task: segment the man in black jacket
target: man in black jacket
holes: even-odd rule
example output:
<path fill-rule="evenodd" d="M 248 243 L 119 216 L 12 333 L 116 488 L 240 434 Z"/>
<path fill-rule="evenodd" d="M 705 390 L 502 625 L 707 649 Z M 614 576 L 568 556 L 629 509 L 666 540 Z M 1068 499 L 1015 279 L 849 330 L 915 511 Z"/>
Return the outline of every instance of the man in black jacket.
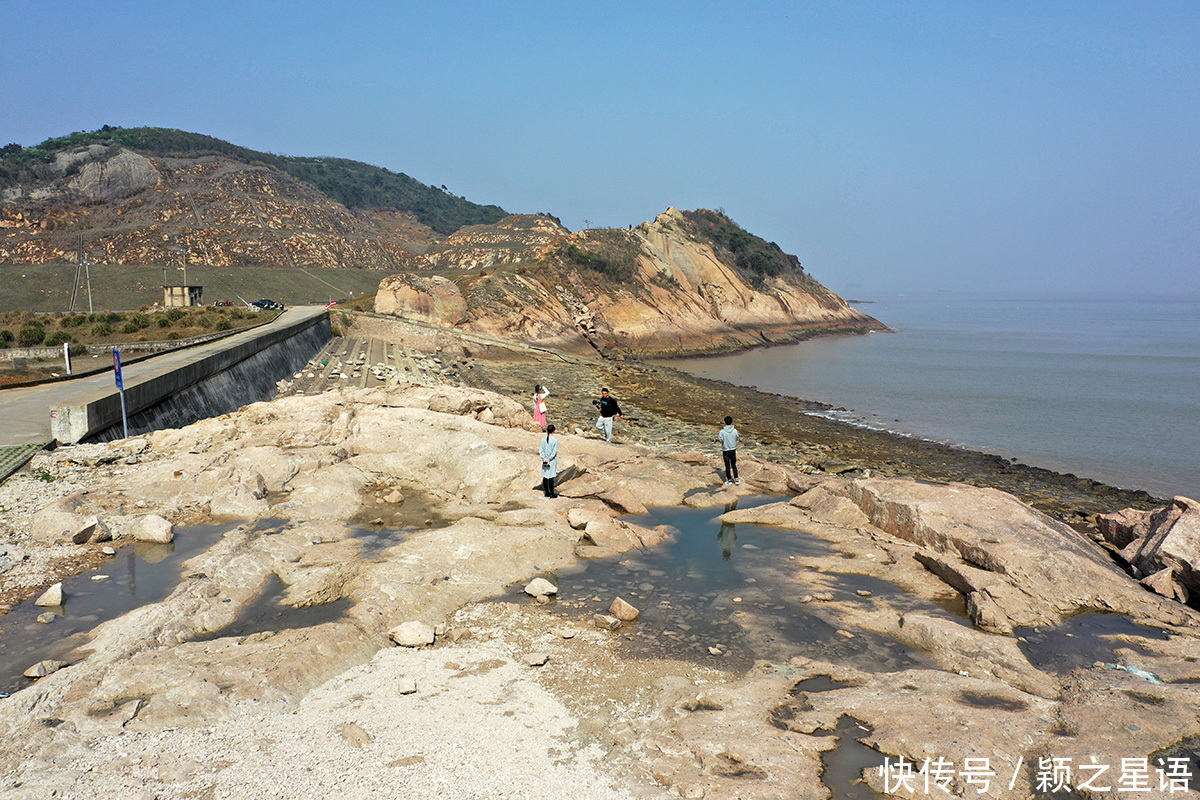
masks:
<path fill-rule="evenodd" d="M 615 398 L 611 397 L 607 388 L 602 388 L 600 399 L 591 401 L 599 410 L 599 417 L 594 427 L 603 432 L 607 442 L 612 442 L 613 421 L 614 417 L 624 417 Z"/>

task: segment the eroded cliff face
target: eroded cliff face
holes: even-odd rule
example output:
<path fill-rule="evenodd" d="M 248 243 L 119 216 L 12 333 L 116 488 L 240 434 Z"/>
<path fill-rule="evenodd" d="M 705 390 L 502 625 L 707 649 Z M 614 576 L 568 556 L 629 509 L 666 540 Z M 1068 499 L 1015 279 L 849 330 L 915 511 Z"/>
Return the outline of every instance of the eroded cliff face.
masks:
<path fill-rule="evenodd" d="M 756 287 L 709 244 L 692 235 L 683 213 L 671 207 L 653 221 L 629 230 L 568 232 L 545 217 L 536 217 L 538 237 L 544 240 L 535 253 L 513 259 L 529 263 L 516 269 L 466 275 L 432 285 L 416 273 L 401 273 L 382 280 L 375 311 L 578 352 L 626 350 L 659 355 L 727 351 L 764 344 L 792 341 L 818 333 L 882 331 L 886 326 L 852 308 L 840 297 L 804 275 L 766 278 Z M 630 255 L 629 276 L 617 278 L 562 263 L 562 252 L 590 253 L 601 238 L 608 250 Z M 473 268 L 477 242 L 471 237 L 495 234 L 478 229 L 460 232 L 456 246 L 439 252 L 439 264 L 444 267 Z M 451 310 L 444 317 L 429 312 L 438 306 Z"/>

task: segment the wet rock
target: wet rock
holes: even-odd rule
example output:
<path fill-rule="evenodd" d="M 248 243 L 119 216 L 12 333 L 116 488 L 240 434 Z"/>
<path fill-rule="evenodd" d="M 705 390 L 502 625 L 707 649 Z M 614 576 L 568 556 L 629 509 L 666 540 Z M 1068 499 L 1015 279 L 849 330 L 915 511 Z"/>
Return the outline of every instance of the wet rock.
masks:
<path fill-rule="evenodd" d="M 132 528 L 132 535 L 136 541 L 156 543 L 171 543 L 174 538 L 174 529 L 172 523 L 163 517 L 155 514 L 148 514 L 138 518 Z"/>
<path fill-rule="evenodd" d="M 609 609 L 609 615 L 623 621 L 633 621 L 639 616 L 639 609 L 638 609 L 620 597 L 616 597 L 613 601 Z"/>
<path fill-rule="evenodd" d="M 62 583 L 60 582 L 51 586 L 41 595 L 35 601 L 35 605 L 42 607 L 48 607 L 59 606 L 63 604 L 64 598 Z"/>
<path fill-rule="evenodd" d="M 44 612 L 36 617 L 37 624 L 48 624 L 53 622 L 57 619 L 57 615 L 52 612 Z"/>
<path fill-rule="evenodd" d="M 54 673 L 63 668 L 69 666 L 69 662 L 53 660 L 44 660 L 36 664 L 25 670 L 23 674 L 26 678 L 35 679 L 41 678 Z"/>
<path fill-rule="evenodd" d="M 393 628 L 389 633 L 390 638 L 398 645 L 406 647 L 418 647 L 432 645 L 435 640 L 435 632 L 433 627 L 418 621 L 409 621 Z"/>
<path fill-rule="evenodd" d="M 604 630 L 613 631 L 620 627 L 622 621 L 613 616 L 600 614 L 593 614 L 593 622 L 596 627 Z"/>
<path fill-rule="evenodd" d="M 529 595 L 535 597 L 541 596 L 554 595 L 558 593 L 558 588 L 552 583 L 543 577 L 539 577 L 534 579 L 524 587 L 524 592 Z"/>

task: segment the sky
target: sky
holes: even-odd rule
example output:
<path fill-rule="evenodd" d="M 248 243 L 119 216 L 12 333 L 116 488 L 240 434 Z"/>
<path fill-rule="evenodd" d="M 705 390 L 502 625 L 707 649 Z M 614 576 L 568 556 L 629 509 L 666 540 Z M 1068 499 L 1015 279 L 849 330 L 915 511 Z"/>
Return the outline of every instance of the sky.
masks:
<path fill-rule="evenodd" d="M 345 157 L 389 168 L 475 201 L 523 213 L 550 212 L 571 229 L 635 225 L 671 207 L 722 209 L 746 229 L 798 255 L 811 275 L 844 295 L 942 290 L 1069 294 L 1200 293 L 1200 2 L 1149 2 L 705 2 L 261 2 L 18 2 L 0 26 L 0 141 L 26 145 L 102 125 L 173 127 L 284 155 Z"/>

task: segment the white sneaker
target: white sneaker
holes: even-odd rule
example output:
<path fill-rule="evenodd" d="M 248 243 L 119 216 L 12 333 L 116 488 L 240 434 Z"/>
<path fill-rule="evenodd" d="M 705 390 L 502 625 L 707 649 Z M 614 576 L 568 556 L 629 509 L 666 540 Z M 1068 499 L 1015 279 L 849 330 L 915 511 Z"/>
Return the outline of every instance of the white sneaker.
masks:
<path fill-rule="evenodd" d="M 741 485 L 740 477 L 739 479 L 735 479 L 734 484 L 737 485 Z"/>
<path fill-rule="evenodd" d="M 725 486 L 733 485 L 733 482 L 729 480 L 727 480 L 723 482 Z"/>

